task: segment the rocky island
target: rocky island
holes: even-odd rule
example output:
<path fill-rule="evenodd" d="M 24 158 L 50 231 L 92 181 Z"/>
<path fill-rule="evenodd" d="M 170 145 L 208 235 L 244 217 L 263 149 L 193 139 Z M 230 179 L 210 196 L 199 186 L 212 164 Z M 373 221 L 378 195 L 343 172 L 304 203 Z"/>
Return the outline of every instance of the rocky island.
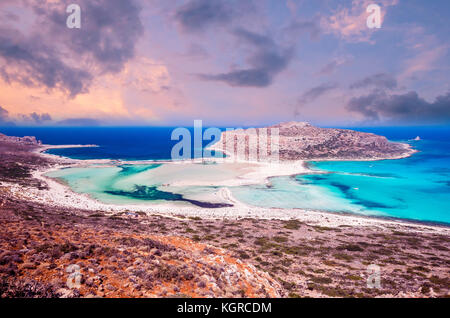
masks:
<path fill-rule="evenodd" d="M 212 149 L 227 153 L 227 140 L 234 140 L 234 149 L 242 148 L 246 150 L 245 154 L 247 157 L 250 149 L 258 149 L 258 138 L 252 138 L 252 136 L 259 135 L 262 130 L 267 131 L 270 138 L 270 133 L 275 129 L 279 132 L 279 160 L 284 161 L 307 160 L 372 160 L 404 158 L 415 152 L 408 144 L 393 142 L 388 141 L 386 137 L 380 136 L 374 134 L 345 129 L 325 128 L 316 127 L 306 122 L 287 122 L 264 128 L 248 129 L 239 129 L 222 133 L 221 140 L 212 147 Z M 269 148 L 271 139 L 268 138 Z M 242 154 L 239 159 L 244 159 Z"/>

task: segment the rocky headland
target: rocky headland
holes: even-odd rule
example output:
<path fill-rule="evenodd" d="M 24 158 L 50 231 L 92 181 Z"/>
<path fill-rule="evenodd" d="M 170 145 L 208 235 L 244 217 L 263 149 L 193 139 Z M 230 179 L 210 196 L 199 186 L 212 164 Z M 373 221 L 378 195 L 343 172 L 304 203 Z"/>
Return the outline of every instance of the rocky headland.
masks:
<path fill-rule="evenodd" d="M 255 149 L 267 151 L 258 142 L 262 139 L 266 139 L 268 144 L 268 152 L 270 153 L 272 149 L 270 134 L 275 128 L 279 133 L 279 139 L 278 143 L 279 159 L 283 161 L 308 160 L 372 160 L 404 158 L 415 152 L 408 144 L 394 142 L 390 142 L 386 137 L 380 136 L 374 134 L 345 129 L 325 128 L 319 128 L 305 122 L 287 122 L 264 128 L 248 129 L 240 129 L 223 132 L 220 141 L 213 146 L 213 150 L 218 150 L 229 154 L 227 147 L 227 139 L 233 143 L 235 154 L 230 154 L 238 159 L 248 159 L 249 149 Z M 262 132 L 270 137 L 253 138 L 259 136 Z M 236 149 L 245 149 L 245 153 L 238 154 Z M 233 149 L 233 146 L 228 145 L 229 149 Z"/>

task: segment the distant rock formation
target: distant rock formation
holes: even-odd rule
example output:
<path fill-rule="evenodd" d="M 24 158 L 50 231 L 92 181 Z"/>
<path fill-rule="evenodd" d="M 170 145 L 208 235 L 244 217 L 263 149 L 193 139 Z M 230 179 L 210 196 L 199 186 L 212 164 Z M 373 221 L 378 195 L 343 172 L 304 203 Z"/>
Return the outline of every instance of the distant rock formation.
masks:
<path fill-rule="evenodd" d="M 306 122 L 288 122 L 268 127 L 263 132 L 263 128 L 251 129 L 240 129 L 222 133 L 221 140 L 212 147 L 212 149 L 226 152 L 226 140 L 234 140 L 234 149 L 246 149 L 245 155 L 248 159 L 249 149 L 258 149 L 258 154 L 260 151 L 258 141 L 268 130 L 268 136 L 273 129 L 278 129 L 279 133 L 279 158 L 284 161 L 299 160 L 364 160 L 393 159 L 406 157 L 415 152 L 408 144 L 393 142 L 388 141 L 386 137 L 380 136 L 370 133 L 361 132 L 345 129 L 323 128 L 316 127 Z M 268 148 L 270 154 L 271 144 L 270 138 L 267 138 Z M 240 159 L 244 159 L 242 154 L 235 154 Z M 260 138 L 255 138 L 255 134 Z"/>
<path fill-rule="evenodd" d="M 32 136 L 17 137 L 13 136 L 7 136 L 3 134 L 0 134 L 0 141 L 4 142 L 15 143 L 25 145 L 40 145 L 43 143 L 42 142 L 37 140 L 36 137 Z"/>

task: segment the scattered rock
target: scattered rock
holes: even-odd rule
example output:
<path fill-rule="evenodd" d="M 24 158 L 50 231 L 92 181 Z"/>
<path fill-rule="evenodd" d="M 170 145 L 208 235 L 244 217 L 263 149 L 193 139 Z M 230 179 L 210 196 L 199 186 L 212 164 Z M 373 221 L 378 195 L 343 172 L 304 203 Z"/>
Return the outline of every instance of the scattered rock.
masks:
<path fill-rule="evenodd" d="M 36 269 L 36 265 L 33 263 L 25 263 L 23 264 L 22 264 L 21 268 L 24 269 Z"/>

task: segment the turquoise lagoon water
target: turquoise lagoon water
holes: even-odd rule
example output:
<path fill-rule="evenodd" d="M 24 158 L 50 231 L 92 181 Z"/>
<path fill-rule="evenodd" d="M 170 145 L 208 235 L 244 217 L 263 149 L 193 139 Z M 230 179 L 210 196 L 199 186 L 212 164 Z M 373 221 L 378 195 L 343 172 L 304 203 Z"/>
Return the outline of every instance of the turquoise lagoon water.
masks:
<path fill-rule="evenodd" d="M 318 209 L 328 211 L 336 211 L 410 219 L 414 220 L 450 223 L 450 141 L 423 140 L 411 143 L 419 152 L 408 158 L 397 160 L 367 161 L 346 161 L 310 162 L 310 168 L 319 171 L 317 173 L 292 177 L 278 177 L 272 179 L 272 187 L 258 186 L 236 188 L 233 192 L 236 198 L 257 206 L 266 206 L 285 208 L 301 208 Z"/>
<path fill-rule="evenodd" d="M 148 164 L 136 165 L 121 165 L 117 166 L 97 165 L 80 168 L 70 168 L 62 169 L 48 173 L 47 176 L 60 179 L 70 186 L 75 192 L 86 194 L 104 203 L 117 204 L 156 204 L 169 201 L 179 204 L 190 204 L 196 206 L 207 208 L 216 208 L 232 206 L 224 202 L 218 202 L 207 197 L 207 200 L 202 200 L 205 194 L 217 192 L 217 187 L 211 187 L 199 186 L 195 187 L 187 186 L 170 187 L 169 191 L 164 183 L 173 181 L 179 177 L 192 178 L 191 174 L 203 170 L 201 165 L 189 165 L 190 171 L 183 175 L 183 167 L 179 165 Z"/>
<path fill-rule="evenodd" d="M 136 201 L 133 197 L 124 195 L 116 195 L 115 192 L 120 191 L 133 191 L 135 185 L 130 185 L 125 181 L 129 178 L 146 171 L 157 168 L 159 165 L 126 165 L 117 167 L 97 165 L 85 168 L 70 168 L 62 169 L 48 173 L 47 176 L 60 179 L 70 186 L 75 192 L 87 194 L 100 201 L 108 203 L 119 204 L 133 203 Z"/>
<path fill-rule="evenodd" d="M 420 135 L 423 141 L 410 142 L 420 152 L 407 159 L 367 162 L 310 162 L 310 167 L 319 171 L 309 175 L 271 178 L 271 186 L 261 185 L 230 188 L 235 197 L 245 203 L 256 206 L 267 207 L 312 209 L 394 217 L 417 220 L 450 223 L 450 127 L 383 127 L 381 128 L 357 128 L 356 130 L 371 132 L 385 136 L 391 140 L 404 141 Z M 165 180 L 171 181 L 204 177 L 213 174 L 220 178 L 227 179 L 232 175 L 217 168 L 205 166 L 186 170 L 155 174 L 163 165 L 125 165 L 117 167 L 98 166 L 86 168 L 64 169 L 50 174 L 68 183 L 75 191 L 88 194 L 101 201 L 112 203 L 138 203 L 145 204 L 168 201 L 184 204 L 215 207 L 219 202 L 212 200 L 210 194 L 217 191 L 216 187 L 183 186 L 170 188 L 164 187 Z M 101 159 L 106 158 L 130 160 L 167 159 L 174 141 L 168 142 L 172 128 L 101 127 L 93 128 L 57 128 L 9 127 L 0 128 L 0 132 L 15 136 L 33 135 L 47 144 L 98 144 L 98 148 L 54 149 L 53 153 L 73 158 L 88 159 Z"/>

